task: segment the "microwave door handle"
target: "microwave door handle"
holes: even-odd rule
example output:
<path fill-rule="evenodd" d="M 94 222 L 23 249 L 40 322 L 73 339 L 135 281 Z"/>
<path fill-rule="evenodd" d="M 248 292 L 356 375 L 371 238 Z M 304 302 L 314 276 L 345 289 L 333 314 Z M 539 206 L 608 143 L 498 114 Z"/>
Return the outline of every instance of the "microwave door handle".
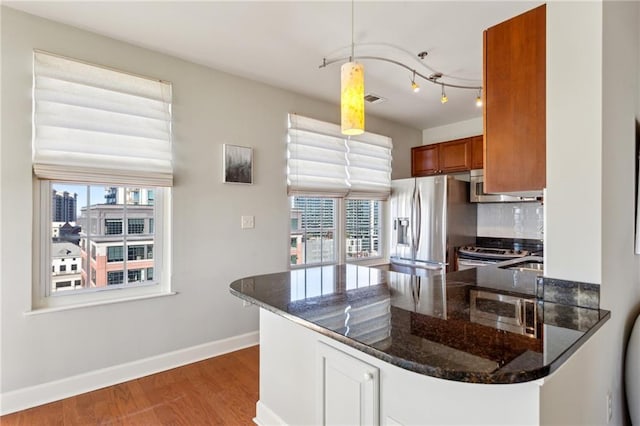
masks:
<path fill-rule="evenodd" d="M 523 305 L 522 314 L 522 323 L 524 327 L 527 334 L 535 336 L 536 334 L 536 327 L 535 306 L 536 302 L 525 300 Z M 532 319 L 532 323 L 527 323 L 526 308 L 528 304 L 532 305 L 534 308 L 534 314 Z"/>
<path fill-rule="evenodd" d="M 517 321 L 519 326 L 523 326 L 525 322 L 525 307 L 521 300 L 519 298 L 516 302 L 515 311 Z"/>

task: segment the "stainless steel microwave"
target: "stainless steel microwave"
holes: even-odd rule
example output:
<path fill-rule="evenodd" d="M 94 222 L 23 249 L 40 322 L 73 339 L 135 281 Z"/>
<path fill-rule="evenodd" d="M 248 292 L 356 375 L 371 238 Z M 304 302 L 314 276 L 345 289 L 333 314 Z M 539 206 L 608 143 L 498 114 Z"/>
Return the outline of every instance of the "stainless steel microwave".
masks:
<path fill-rule="evenodd" d="M 480 290 L 471 289 L 470 292 L 470 321 L 476 323 L 514 333 L 525 335 L 531 337 L 537 337 L 537 300 Z"/>
<path fill-rule="evenodd" d="M 501 194 L 492 194 L 484 192 L 484 185 L 483 170 L 479 169 L 470 171 L 470 202 L 475 203 L 490 203 L 513 202 L 528 202 L 539 201 L 539 197 L 529 197 Z"/>

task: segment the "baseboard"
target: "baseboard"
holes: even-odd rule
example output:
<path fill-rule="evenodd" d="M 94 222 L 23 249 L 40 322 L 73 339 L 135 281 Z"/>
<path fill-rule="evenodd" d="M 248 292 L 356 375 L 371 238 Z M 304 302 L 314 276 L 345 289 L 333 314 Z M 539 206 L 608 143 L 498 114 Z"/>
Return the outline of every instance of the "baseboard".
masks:
<path fill-rule="evenodd" d="M 268 407 L 259 400 L 256 404 L 256 416 L 253 420 L 257 425 L 262 426 L 282 425 L 286 426 L 286 423 L 276 414 Z"/>
<path fill-rule="evenodd" d="M 259 344 L 259 332 L 253 332 L 195 346 L 151 357 L 58 380 L 16 390 L 0 394 L 0 415 L 7 414 L 70 397 L 80 394 L 160 372 L 255 345 Z"/>

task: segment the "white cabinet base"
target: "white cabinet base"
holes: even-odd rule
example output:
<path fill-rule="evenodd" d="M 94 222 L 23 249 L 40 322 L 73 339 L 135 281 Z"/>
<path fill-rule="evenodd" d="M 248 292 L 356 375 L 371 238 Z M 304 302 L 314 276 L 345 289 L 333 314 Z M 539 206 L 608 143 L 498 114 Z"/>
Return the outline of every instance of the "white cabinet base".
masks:
<path fill-rule="evenodd" d="M 319 390 L 323 388 L 318 383 L 318 347 L 320 342 L 379 370 L 379 415 L 377 424 L 402 425 L 484 424 L 501 425 L 533 425 L 539 423 L 540 380 L 520 384 L 506 385 L 494 385 L 472 384 L 439 379 L 405 370 L 375 358 L 268 311 L 260 309 L 260 394 L 256 422 L 261 425 L 317 425 L 322 417 Z M 353 380 L 365 377 L 363 372 L 355 372 Z"/>

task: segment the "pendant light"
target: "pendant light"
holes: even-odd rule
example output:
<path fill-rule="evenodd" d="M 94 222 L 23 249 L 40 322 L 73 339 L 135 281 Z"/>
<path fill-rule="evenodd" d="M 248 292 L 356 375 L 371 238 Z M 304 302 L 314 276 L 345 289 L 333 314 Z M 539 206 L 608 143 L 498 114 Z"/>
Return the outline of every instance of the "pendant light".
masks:
<path fill-rule="evenodd" d="M 348 62 L 342 65 L 341 70 L 341 133 L 347 135 L 359 135 L 364 133 L 364 69 L 362 65 L 354 61 L 354 0 L 352 0 L 352 31 L 351 56 Z"/>

